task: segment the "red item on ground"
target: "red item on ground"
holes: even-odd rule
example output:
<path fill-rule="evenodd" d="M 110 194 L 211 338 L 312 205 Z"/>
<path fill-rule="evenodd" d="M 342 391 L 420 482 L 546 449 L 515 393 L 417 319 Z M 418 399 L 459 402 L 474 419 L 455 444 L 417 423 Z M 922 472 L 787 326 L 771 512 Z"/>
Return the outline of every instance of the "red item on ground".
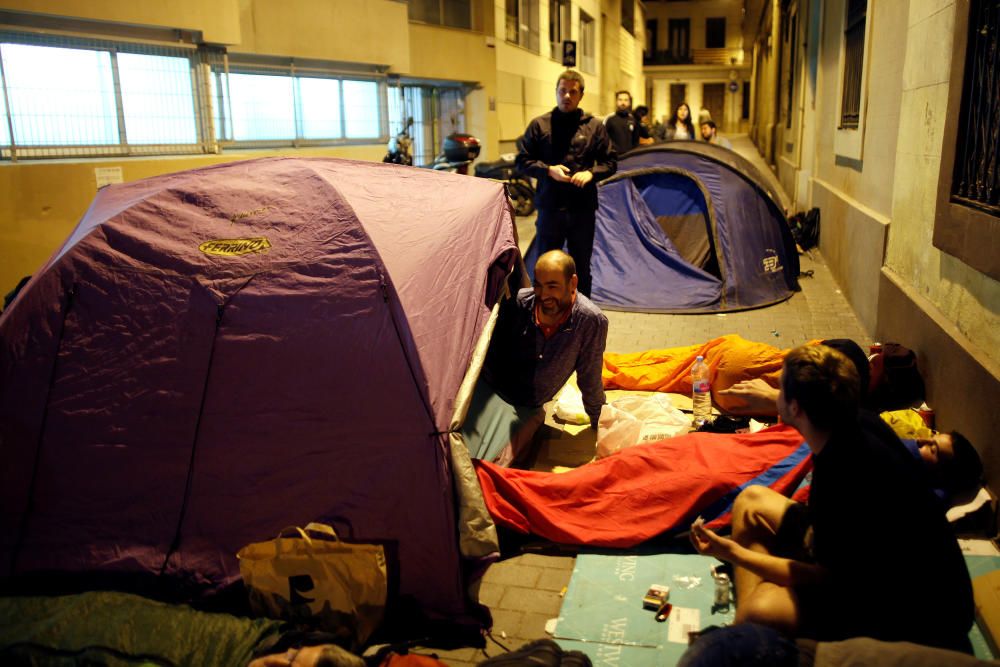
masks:
<path fill-rule="evenodd" d="M 781 424 L 753 434 L 693 433 L 645 445 L 635 446 L 563 474 L 502 468 L 479 460 L 474 461 L 487 506 L 496 524 L 524 533 L 534 534 L 557 543 L 623 548 L 634 546 L 668 530 L 684 528 L 701 513 L 710 527 L 727 526 L 732 502 L 742 488 L 754 483 L 765 484 L 785 495 L 791 495 L 812 467 L 812 459 L 801 435 L 791 427 Z"/>

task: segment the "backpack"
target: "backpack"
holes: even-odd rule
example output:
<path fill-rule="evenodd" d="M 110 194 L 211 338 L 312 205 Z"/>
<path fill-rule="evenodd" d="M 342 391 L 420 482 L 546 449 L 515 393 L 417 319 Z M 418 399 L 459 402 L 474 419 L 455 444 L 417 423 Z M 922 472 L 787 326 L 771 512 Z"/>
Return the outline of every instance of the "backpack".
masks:
<path fill-rule="evenodd" d="M 793 238 L 801 250 L 805 251 L 818 246 L 820 229 L 820 210 L 814 207 L 806 213 L 799 212 L 790 217 L 788 221 Z"/>
<path fill-rule="evenodd" d="M 869 401 L 871 408 L 879 412 L 907 408 L 923 399 L 925 395 L 925 385 L 917 366 L 916 354 L 910 349 L 897 343 L 885 343 L 880 353 L 874 354 L 870 360 L 871 377 L 870 382 Z"/>

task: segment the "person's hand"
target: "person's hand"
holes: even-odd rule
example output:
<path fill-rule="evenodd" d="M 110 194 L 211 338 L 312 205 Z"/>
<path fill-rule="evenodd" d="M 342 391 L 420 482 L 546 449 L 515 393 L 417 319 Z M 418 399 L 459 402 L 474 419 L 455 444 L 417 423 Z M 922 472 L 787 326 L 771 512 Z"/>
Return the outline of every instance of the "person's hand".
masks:
<path fill-rule="evenodd" d="M 718 558 L 722 560 L 730 560 L 735 544 L 732 540 L 719 536 L 713 531 L 705 527 L 703 517 L 698 517 L 690 527 L 690 540 L 697 551 L 701 554 Z"/>
<path fill-rule="evenodd" d="M 593 179 L 592 171 L 586 170 L 584 171 L 580 171 L 574 174 L 570 180 L 573 185 L 582 188 Z"/>
<path fill-rule="evenodd" d="M 570 182 L 570 172 L 569 168 L 561 164 L 559 165 L 553 165 L 549 167 L 548 172 L 549 177 L 554 180 L 560 182 Z"/>
<path fill-rule="evenodd" d="M 779 391 L 760 378 L 750 380 L 744 380 L 735 384 L 729 388 L 718 391 L 719 395 L 737 399 L 742 403 L 742 407 L 730 411 L 745 414 L 776 414 Z"/>

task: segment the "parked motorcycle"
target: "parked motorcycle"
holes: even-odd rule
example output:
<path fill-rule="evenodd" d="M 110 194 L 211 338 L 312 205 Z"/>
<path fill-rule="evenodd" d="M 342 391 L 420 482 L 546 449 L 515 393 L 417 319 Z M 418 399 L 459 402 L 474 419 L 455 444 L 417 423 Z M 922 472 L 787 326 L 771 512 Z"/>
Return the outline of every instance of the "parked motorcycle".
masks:
<path fill-rule="evenodd" d="M 467 175 L 469 166 L 479 155 L 481 150 L 481 144 L 477 138 L 468 134 L 454 133 L 445 138 L 443 145 L 443 152 L 436 156 L 434 161 L 428 165 L 421 165 L 426 167 L 441 171 L 447 171 Z"/>
<path fill-rule="evenodd" d="M 534 212 L 535 208 L 534 201 L 535 189 L 530 179 L 519 172 L 515 164 L 515 153 L 501 154 L 499 161 L 476 164 L 474 176 L 494 179 L 504 182 L 508 197 L 516 216 L 527 216 Z"/>
<path fill-rule="evenodd" d="M 412 139 L 409 133 L 410 128 L 413 123 L 413 118 L 408 118 L 404 129 L 398 134 L 390 139 L 387 147 L 388 151 L 383 160 L 384 163 L 391 163 L 412 166 L 413 162 L 412 155 Z"/>

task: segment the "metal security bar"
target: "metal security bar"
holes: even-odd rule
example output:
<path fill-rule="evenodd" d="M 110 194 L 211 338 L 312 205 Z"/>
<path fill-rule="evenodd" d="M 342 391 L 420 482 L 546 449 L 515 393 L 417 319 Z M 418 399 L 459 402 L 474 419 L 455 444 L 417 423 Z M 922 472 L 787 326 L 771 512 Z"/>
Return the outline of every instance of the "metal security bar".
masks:
<path fill-rule="evenodd" d="M 213 101 L 216 139 L 224 147 L 243 148 L 385 142 L 388 125 L 384 117 L 385 77 L 377 73 L 345 75 L 332 68 L 313 63 L 255 61 L 246 57 L 225 56 L 214 61 L 210 68 L 210 95 Z"/>
<path fill-rule="evenodd" d="M 998 163 L 1000 151 L 1000 33 L 1000 0 L 971 0 L 965 74 L 952 189 L 953 200 L 1000 217 L 1000 167 Z"/>
<path fill-rule="evenodd" d="M 845 50 L 840 129 L 853 129 L 859 126 L 862 91 L 862 81 L 867 4 L 867 0 L 849 0 L 845 28 Z"/>

